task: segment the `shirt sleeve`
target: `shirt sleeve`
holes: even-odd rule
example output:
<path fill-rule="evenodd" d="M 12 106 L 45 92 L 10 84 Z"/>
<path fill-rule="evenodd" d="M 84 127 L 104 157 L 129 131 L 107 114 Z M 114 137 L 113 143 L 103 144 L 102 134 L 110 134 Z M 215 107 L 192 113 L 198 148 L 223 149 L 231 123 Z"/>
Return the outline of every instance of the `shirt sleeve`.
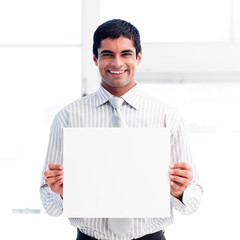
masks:
<path fill-rule="evenodd" d="M 45 179 L 44 172 L 48 169 L 48 165 L 51 163 L 56 164 L 63 164 L 62 149 L 62 142 L 63 128 L 58 115 L 56 115 L 55 119 L 54 119 L 51 127 L 49 140 L 47 152 L 45 162 L 42 173 L 41 179 L 40 190 L 40 194 L 43 207 L 48 214 L 52 216 L 58 216 L 62 214 L 63 208 L 63 201 L 60 195 L 51 191 L 50 187 L 46 184 Z"/>
<path fill-rule="evenodd" d="M 183 214 L 188 215 L 195 212 L 198 208 L 200 204 L 203 193 L 203 188 L 200 182 L 199 175 L 194 162 L 192 156 L 190 149 L 189 139 L 188 132 L 186 126 L 181 118 L 177 117 L 175 120 L 175 125 L 174 130 L 171 135 L 171 163 L 184 162 L 188 163 L 192 167 L 193 175 L 193 179 L 190 186 L 185 190 L 183 194 L 182 201 L 178 199 L 171 195 L 172 206 Z"/>

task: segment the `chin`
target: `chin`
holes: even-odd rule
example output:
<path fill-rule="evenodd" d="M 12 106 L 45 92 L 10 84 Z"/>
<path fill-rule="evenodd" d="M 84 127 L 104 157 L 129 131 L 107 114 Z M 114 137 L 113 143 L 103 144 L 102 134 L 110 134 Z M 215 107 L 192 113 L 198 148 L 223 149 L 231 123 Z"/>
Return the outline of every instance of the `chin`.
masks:
<path fill-rule="evenodd" d="M 124 82 L 116 80 L 117 81 L 112 81 L 108 83 L 107 84 L 112 87 L 124 87 L 130 83 L 128 83 Z"/>

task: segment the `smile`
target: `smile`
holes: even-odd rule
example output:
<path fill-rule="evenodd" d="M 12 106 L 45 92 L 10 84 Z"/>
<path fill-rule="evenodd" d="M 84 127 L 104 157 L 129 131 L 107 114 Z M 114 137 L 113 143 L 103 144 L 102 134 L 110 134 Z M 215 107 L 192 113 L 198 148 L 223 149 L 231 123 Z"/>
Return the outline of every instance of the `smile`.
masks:
<path fill-rule="evenodd" d="M 110 70 L 108 71 L 112 74 L 121 74 L 125 72 L 125 70 L 121 71 L 110 71 Z"/>

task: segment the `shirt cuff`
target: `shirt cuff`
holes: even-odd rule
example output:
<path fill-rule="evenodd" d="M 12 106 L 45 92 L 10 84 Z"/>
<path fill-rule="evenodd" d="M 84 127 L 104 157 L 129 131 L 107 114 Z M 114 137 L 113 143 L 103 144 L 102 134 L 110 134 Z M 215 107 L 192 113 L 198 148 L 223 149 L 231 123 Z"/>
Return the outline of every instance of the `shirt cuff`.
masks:
<path fill-rule="evenodd" d="M 182 199 L 183 201 L 180 200 L 172 195 L 171 194 L 171 199 L 172 205 L 175 209 L 181 212 L 182 212 L 182 209 L 185 208 L 184 199 L 184 192 L 183 195 Z"/>
<path fill-rule="evenodd" d="M 54 192 L 53 193 L 53 197 L 54 201 L 57 206 L 57 208 L 63 212 L 63 200 L 61 196 L 59 196 L 61 195 Z"/>
<path fill-rule="evenodd" d="M 198 209 L 201 199 L 203 192 L 202 187 L 193 183 L 184 191 L 182 198 L 182 201 L 181 201 L 173 196 L 171 195 L 172 206 L 177 210 L 184 214 L 184 215 L 188 215 L 194 212 Z"/>

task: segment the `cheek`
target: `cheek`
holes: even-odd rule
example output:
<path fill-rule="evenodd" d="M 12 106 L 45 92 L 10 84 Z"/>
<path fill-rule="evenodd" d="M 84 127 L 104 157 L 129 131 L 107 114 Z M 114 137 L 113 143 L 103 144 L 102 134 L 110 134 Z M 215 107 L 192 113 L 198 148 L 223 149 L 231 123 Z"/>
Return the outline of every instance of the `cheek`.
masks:
<path fill-rule="evenodd" d="M 137 67 L 137 63 L 136 59 L 129 59 L 129 60 L 126 64 L 133 69 Z"/>
<path fill-rule="evenodd" d="M 100 62 L 98 66 L 100 71 L 104 71 L 106 68 L 108 64 L 105 62 Z"/>
<path fill-rule="evenodd" d="M 98 66 L 99 72 L 103 72 L 104 70 L 104 66 L 103 68 L 102 64 L 99 64 Z"/>
<path fill-rule="evenodd" d="M 132 72 L 135 72 L 137 67 L 137 64 L 135 62 L 131 64 L 131 68 Z"/>

